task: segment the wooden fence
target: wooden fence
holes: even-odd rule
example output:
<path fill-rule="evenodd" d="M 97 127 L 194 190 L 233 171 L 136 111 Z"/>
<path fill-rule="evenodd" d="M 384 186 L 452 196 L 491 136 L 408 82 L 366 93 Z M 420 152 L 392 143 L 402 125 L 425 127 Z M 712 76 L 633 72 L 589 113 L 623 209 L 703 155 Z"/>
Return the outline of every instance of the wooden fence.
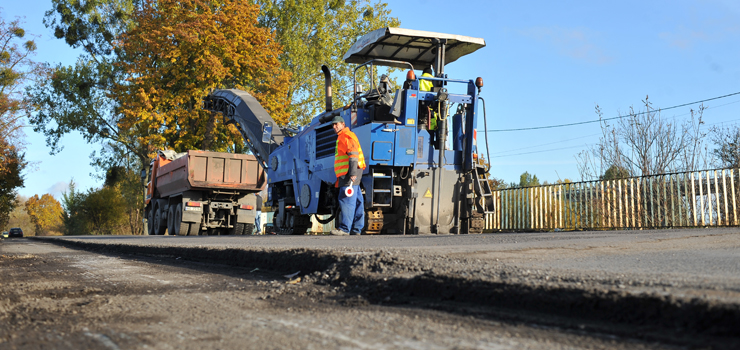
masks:
<path fill-rule="evenodd" d="M 740 169 L 732 168 L 668 174 L 611 180 L 568 183 L 533 187 L 498 190 L 493 192 L 496 210 L 486 218 L 486 229 L 496 231 L 534 231 L 596 229 L 628 229 L 719 226 L 739 226 L 738 211 L 740 184 Z"/>

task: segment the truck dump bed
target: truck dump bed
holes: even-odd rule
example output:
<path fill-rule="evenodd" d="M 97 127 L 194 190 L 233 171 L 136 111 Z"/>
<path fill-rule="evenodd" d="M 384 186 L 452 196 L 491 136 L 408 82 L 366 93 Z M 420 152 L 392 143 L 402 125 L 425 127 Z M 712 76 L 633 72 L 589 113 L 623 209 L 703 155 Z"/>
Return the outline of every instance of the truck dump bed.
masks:
<path fill-rule="evenodd" d="M 259 164 L 258 160 L 252 155 L 226 153 L 194 150 L 190 150 L 180 154 L 169 163 L 160 167 L 156 177 L 156 187 L 161 196 L 168 196 L 190 190 L 212 190 L 235 191 L 241 194 L 253 193 L 263 190 L 266 184 L 266 178 L 264 170 Z"/>

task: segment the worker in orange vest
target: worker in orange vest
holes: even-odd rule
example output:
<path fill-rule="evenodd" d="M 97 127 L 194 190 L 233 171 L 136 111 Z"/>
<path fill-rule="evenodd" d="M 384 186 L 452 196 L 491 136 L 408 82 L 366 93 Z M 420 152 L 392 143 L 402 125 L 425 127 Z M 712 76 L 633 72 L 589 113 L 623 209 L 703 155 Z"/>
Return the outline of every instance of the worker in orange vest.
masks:
<path fill-rule="evenodd" d="M 339 188 L 339 194 L 338 199 L 341 211 L 339 225 L 331 231 L 331 235 L 360 235 L 364 225 L 364 199 L 359 186 L 363 170 L 366 168 L 365 159 L 359 142 L 355 134 L 346 127 L 344 119 L 337 115 L 332 121 L 333 127 L 338 136 L 336 144 L 334 168 L 337 179 L 335 186 Z"/>

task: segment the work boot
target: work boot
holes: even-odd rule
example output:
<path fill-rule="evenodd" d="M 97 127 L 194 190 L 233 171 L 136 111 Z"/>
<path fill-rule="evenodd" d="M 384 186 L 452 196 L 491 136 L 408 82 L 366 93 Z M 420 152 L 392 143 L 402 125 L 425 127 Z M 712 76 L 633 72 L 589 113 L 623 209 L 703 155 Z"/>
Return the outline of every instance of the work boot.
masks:
<path fill-rule="evenodd" d="M 362 234 L 359 232 L 351 232 L 350 235 L 358 235 L 358 236 Z"/>
<path fill-rule="evenodd" d="M 348 233 L 338 229 L 332 229 L 330 232 L 331 235 L 342 236 L 350 235 Z"/>

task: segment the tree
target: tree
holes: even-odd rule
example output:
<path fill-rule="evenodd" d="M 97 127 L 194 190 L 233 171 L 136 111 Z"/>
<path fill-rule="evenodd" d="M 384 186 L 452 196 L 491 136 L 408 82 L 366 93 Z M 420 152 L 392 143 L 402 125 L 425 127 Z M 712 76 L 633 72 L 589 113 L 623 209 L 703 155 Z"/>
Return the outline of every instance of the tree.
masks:
<path fill-rule="evenodd" d="M 61 205 L 51 194 L 45 194 L 40 197 L 37 195 L 30 197 L 25 204 L 25 209 L 35 228 L 36 235 L 42 235 L 46 233 L 51 229 L 54 229 L 58 227 L 62 224 L 62 216 L 63 210 Z"/>
<path fill-rule="evenodd" d="M 18 19 L 9 23 L 0 17 L 0 139 L 8 143 L 20 146 L 17 141 L 21 138 L 22 119 L 24 112 L 29 110 L 30 106 L 23 98 L 23 88 L 28 84 L 36 80 L 43 72 L 42 67 L 31 59 L 37 47 L 33 39 L 22 41 L 28 36 Z"/>
<path fill-rule="evenodd" d="M 251 92 L 279 124 L 286 124 L 288 116 L 284 107 L 289 103 L 286 92 L 290 75 L 280 68 L 278 57 L 283 51 L 268 28 L 257 28 L 258 7 L 241 1 L 227 0 L 219 2 L 159 0 L 145 2 L 141 10 L 134 13 L 133 20 L 139 25 L 122 35 L 118 45 L 125 59 L 117 64 L 127 74 L 127 82 L 117 82 L 112 91 L 119 100 L 122 115 L 118 122 L 119 130 L 128 130 L 139 144 L 150 147 L 149 154 L 166 147 L 179 151 L 198 148 L 225 151 L 230 145 L 241 142 L 241 134 L 233 127 L 229 127 L 201 108 L 202 99 L 212 88 L 235 87 Z"/>
<path fill-rule="evenodd" d="M 21 173 L 25 168 L 27 164 L 24 154 L 18 151 L 17 147 L 9 144 L 0 138 L 0 226 L 5 226 L 8 222 L 10 213 L 14 211 L 19 202 L 17 200 L 17 188 L 23 187 L 24 183 L 23 177 Z"/>
<path fill-rule="evenodd" d="M 109 187 L 104 187 L 97 190 L 90 189 L 85 197 L 82 207 L 88 226 L 89 231 L 86 233 L 95 234 L 119 234 L 125 229 L 126 219 L 125 211 L 120 209 L 125 208 L 125 203 L 120 193 L 115 188 Z"/>
<path fill-rule="evenodd" d="M 514 187 L 520 187 L 522 188 L 527 187 L 540 186 L 540 184 L 539 180 L 536 175 L 527 173 L 526 171 L 520 175 L 520 181 L 518 185 L 516 186 L 511 186 Z"/>
<path fill-rule="evenodd" d="M 629 178 L 630 176 L 629 170 L 626 169 L 617 165 L 613 165 L 608 168 L 600 178 L 600 180 L 613 180 L 620 179 Z"/>
<path fill-rule="evenodd" d="M 110 234 L 123 234 L 129 232 L 126 223 L 126 202 L 117 187 L 105 186 L 99 189 L 90 189 L 86 192 L 81 192 L 76 189 L 76 185 L 72 179 L 69 186 L 69 191 L 64 192 L 62 196 L 62 203 L 64 207 L 63 219 L 65 230 L 64 235 Z"/>
<path fill-rule="evenodd" d="M 691 110 L 691 117 L 680 124 L 663 117 L 660 111 L 653 108 L 647 97 L 642 101 L 645 111 L 637 111 L 632 107 L 627 115 L 613 124 L 604 119 L 600 107 L 596 105 L 596 112 L 602 120 L 601 125 L 602 135 L 597 145 L 580 153 L 577 157 L 579 171 L 583 180 L 599 178 L 611 168 L 618 172 L 613 175 L 628 173 L 633 176 L 647 176 L 672 172 L 697 170 L 706 167 L 709 161 L 708 152 L 704 141 L 706 133 L 701 130 L 704 106 L 700 106 L 697 111 Z"/>
<path fill-rule="evenodd" d="M 86 197 L 84 193 L 78 191 L 74 180 L 72 179 L 69 184 L 68 190 L 62 193 L 63 216 L 62 219 L 64 227 L 64 235 L 72 235 L 87 234 L 87 223 L 84 216 L 84 202 Z"/>
<path fill-rule="evenodd" d="M 132 167 L 124 165 L 125 166 L 116 166 L 110 167 L 106 173 L 104 187 L 110 187 L 115 188 L 121 194 L 121 198 L 124 205 L 122 208 L 127 218 L 126 223 L 130 232 L 129 233 L 133 235 L 140 235 L 144 233 L 144 228 L 142 224 L 143 214 L 143 188 L 140 176 Z"/>
<path fill-rule="evenodd" d="M 8 231 L 12 227 L 19 227 L 25 230 L 29 230 L 33 225 L 24 207 L 20 206 L 16 206 L 9 214 L 10 217 L 6 224 L 1 226 L 0 227 L 4 227 L 3 231 Z M 20 195 L 17 195 L 15 199 L 15 203 L 25 203 L 28 198 Z"/>
<path fill-rule="evenodd" d="M 712 152 L 716 157 L 719 167 L 740 167 L 740 127 L 736 125 L 726 127 L 716 126 L 711 129 L 710 138 L 716 147 Z"/>
<path fill-rule="evenodd" d="M 400 25 L 399 19 L 390 16 L 390 11 L 387 4 L 379 1 L 374 4 L 367 0 L 252 0 L 261 6 L 260 19 L 261 25 L 274 30 L 277 39 L 283 46 L 285 54 L 280 56 L 283 68 L 290 72 L 292 77 L 287 93 L 287 98 L 292 102 L 288 111 L 297 124 L 307 124 L 313 116 L 324 109 L 324 81 L 320 66 L 327 64 L 332 71 L 333 89 L 333 99 L 340 101 L 333 106 L 345 105 L 349 103 L 353 92 L 352 80 L 354 67 L 343 62 L 343 55 L 359 37 L 373 30 L 385 27 L 396 27 Z M 360 78 L 365 76 L 365 71 L 359 71 Z"/>

